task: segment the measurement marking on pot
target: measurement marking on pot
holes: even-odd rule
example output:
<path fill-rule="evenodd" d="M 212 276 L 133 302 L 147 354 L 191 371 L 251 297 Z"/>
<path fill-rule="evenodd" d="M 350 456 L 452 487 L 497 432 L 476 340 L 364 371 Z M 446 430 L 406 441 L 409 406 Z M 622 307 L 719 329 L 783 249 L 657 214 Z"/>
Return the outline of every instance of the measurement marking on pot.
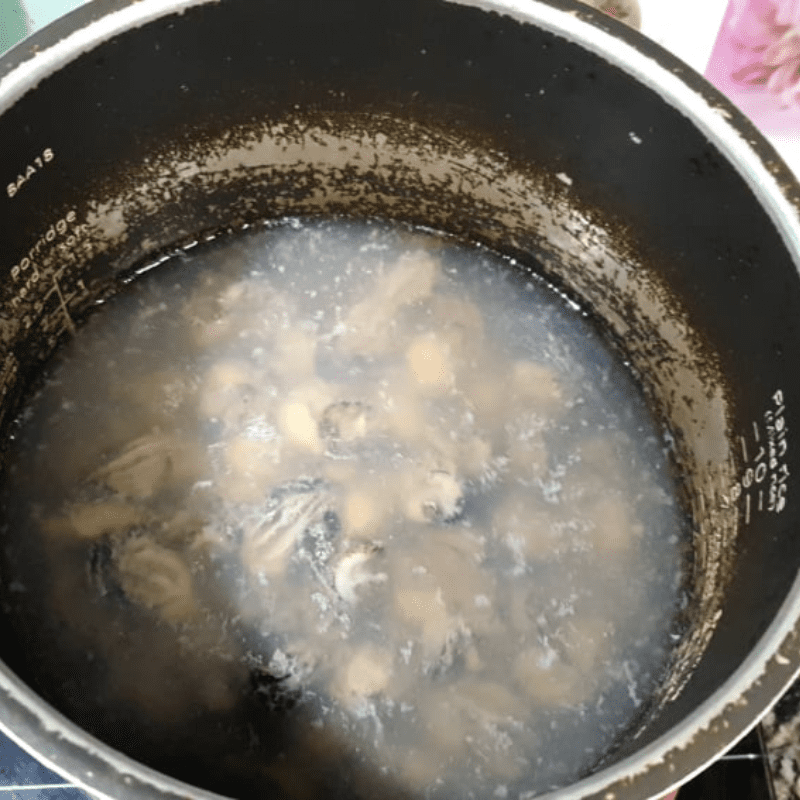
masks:
<path fill-rule="evenodd" d="M 756 510 L 777 513 L 783 512 L 787 502 L 789 467 L 785 460 L 788 449 L 788 429 L 785 416 L 785 400 L 782 390 L 778 390 L 771 396 L 772 406 L 763 413 L 763 423 L 753 419 L 754 455 L 750 455 L 745 437 L 740 438 L 745 467 L 741 477 L 731 488 L 728 499 L 723 495 L 723 507 L 729 507 L 729 500 L 735 502 L 744 494 L 745 512 L 745 523 L 749 522 L 753 501 L 750 490 L 757 488 L 758 492 L 756 506 Z"/>
<path fill-rule="evenodd" d="M 69 311 L 69 303 L 76 298 L 87 297 L 88 289 L 82 279 L 77 280 L 73 291 L 66 291 L 62 283 L 66 268 L 62 267 L 52 278 L 52 286 L 42 300 L 37 306 L 37 310 L 41 312 L 49 299 L 54 296 L 57 304 L 56 308 L 42 314 L 39 319 L 39 325 L 42 332 L 51 334 L 50 342 L 53 346 L 56 342 L 58 335 L 65 329 L 74 334 L 76 327 Z M 26 317 L 25 324 L 29 329 L 37 319 Z M 60 320 L 64 324 L 59 324 Z"/>
<path fill-rule="evenodd" d="M 53 148 L 45 148 L 41 153 L 33 159 L 17 177 L 14 181 L 8 183 L 6 189 L 8 197 L 13 199 L 24 185 L 46 165 L 54 160 L 55 154 Z"/>
<path fill-rule="evenodd" d="M 12 304 L 17 305 L 25 298 L 32 288 L 40 280 L 39 266 L 46 255 L 50 245 L 60 248 L 64 247 L 69 250 L 75 246 L 88 229 L 87 224 L 77 224 L 77 213 L 72 209 L 63 217 L 52 223 L 20 260 L 11 266 L 9 273 L 13 283 L 18 285 L 18 297 L 12 298 Z"/>
<path fill-rule="evenodd" d="M 58 276 L 53 276 L 53 282 L 54 288 L 58 296 L 60 307 L 64 315 L 67 326 L 71 333 L 74 335 L 76 327 L 70 315 L 65 299 L 58 282 Z"/>
<path fill-rule="evenodd" d="M 61 287 L 55 285 L 64 273 L 66 267 L 62 266 L 51 279 L 50 273 L 53 268 L 55 259 L 62 254 L 66 257 L 73 255 L 76 247 L 89 228 L 87 224 L 77 222 L 76 211 L 70 211 L 64 217 L 53 223 L 28 251 L 24 257 L 10 268 L 11 285 L 16 293 L 9 301 L 12 308 L 17 310 L 23 302 L 31 303 L 31 311 L 21 319 L 25 328 L 30 328 L 42 314 L 47 300 L 53 292 L 61 296 Z M 60 297 L 63 306 L 73 298 L 74 293 Z M 86 293 L 86 288 L 80 280 L 76 283 L 80 291 Z M 66 323 L 69 330 L 74 331 L 75 327 L 71 319 Z M 50 287 L 43 296 L 41 292 Z"/>
<path fill-rule="evenodd" d="M 9 387 L 15 379 L 18 371 L 18 362 L 16 358 L 13 354 L 8 354 L 0 371 L 0 397 L 5 397 Z"/>

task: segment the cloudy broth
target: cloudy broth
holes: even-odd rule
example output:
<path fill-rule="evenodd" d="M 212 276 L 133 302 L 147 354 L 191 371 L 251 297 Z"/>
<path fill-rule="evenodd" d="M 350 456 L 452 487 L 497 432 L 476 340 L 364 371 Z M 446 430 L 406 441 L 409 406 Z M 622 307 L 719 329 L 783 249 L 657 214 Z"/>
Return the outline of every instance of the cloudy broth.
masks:
<path fill-rule="evenodd" d="M 633 379 L 581 312 L 545 284 L 493 253 L 426 232 L 376 222 L 294 221 L 225 238 L 182 255 L 139 278 L 90 318 L 50 366 L 46 379 L 17 425 L 3 498 L 20 591 L 35 589 L 60 627 L 63 646 L 91 651 L 97 697 L 166 732 L 198 713 L 231 714 L 255 696 L 267 714 L 292 719 L 292 732 L 279 747 L 249 752 L 266 779 L 295 797 L 527 797 L 572 782 L 594 764 L 642 709 L 664 673 L 680 601 L 685 533 L 662 438 Z"/>

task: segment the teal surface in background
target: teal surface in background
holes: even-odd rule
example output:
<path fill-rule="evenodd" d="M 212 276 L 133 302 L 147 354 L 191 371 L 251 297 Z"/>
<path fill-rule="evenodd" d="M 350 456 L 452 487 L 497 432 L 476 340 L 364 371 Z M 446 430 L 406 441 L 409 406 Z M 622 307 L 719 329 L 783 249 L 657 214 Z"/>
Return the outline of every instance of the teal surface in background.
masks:
<path fill-rule="evenodd" d="M 84 4 L 85 0 L 21 0 L 22 5 L 27 13 L 31 31 L 36 30 L 49 23 L 58 17 Z M 7 2 L 16 3 L 20 0 L 0 0 L 0 4 Z"/>
<path fill-rule="evenodd" d="M 15 44 L 27 34 L 28 28 L 28 20 L 25 12 L 18 0 L 0 0 L 0 52 L 3 52 Z"/>
<path fill-rule="evenodd" d="M 58 17 L 82 5 L 86 0 L 0 0 L 0 52 L 4 52 L 23 38 L 28 32 L 32 32 L 48 24 Z"/>

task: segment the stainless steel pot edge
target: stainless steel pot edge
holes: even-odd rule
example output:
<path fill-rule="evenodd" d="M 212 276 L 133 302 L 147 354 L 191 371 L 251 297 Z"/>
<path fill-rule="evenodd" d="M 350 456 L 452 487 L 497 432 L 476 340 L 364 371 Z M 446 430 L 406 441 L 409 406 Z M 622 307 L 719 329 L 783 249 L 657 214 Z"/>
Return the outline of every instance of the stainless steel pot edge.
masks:
<path fill-rule="evenodd" d="M 66 718 L 39 697 L 0 661 L 0 696 L 5 716 L 0 719 L 0 728 L 6 735 L 48 768 L 59 774 L 64 775 L 99 800 L 124 800 L 130 789 L 138 800 L 227 800 L 223 796 L 202 790 L 163 775 L 122 754 L 95 738 Z M 52 743 L 54 738 L 59 742 L 59 751 L 53 752 Z"/>
<path fill-rule="evenodd" d="M 168 778 L 123 755 L 91 736 L 44 702 L 10 671 L 4 663 L 0 662 L 0 695 L 6 716 L 0 719 L 0 729 L 23 749 L 32 753 L 45 767 L 65 776 L 100 800 L 123 800 L 126 795 L 125 788 L 135 789 L 137 798 L 188 800 L 226 800 L 222 796 L 201 790 Z M 61 747 L 56 757 L 53 753 L 52 737 L 59 739 Z"/>

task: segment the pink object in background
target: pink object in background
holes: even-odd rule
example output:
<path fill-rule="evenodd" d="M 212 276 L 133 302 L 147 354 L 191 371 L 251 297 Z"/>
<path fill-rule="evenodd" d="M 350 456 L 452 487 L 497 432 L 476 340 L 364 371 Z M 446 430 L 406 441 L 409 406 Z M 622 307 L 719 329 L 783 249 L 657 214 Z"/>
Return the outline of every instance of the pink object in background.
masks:
<path fill-rule="evenodd" d="M 731 74 L 732 80 L 745 85 L 764 84 L 767 89 L 787 104 L 796 100 L 800 94 L 800 0 L 736 0 L 731 4 L 735 12 L 729 21 L 729 35 L 740 55 L 742 66 Z"/>
<path fill-rule="evenodd" d="M 800 0 L 730 0 L 705 75 L 713 83 L 726 94 L 765 132 L 800 128 Z"/>
<path fill-rule="evenodd" d="M 678 790 L 677 790 L 667 795 L 660 799 L 662 800 L 675 800 L 678 794 Z"/>

